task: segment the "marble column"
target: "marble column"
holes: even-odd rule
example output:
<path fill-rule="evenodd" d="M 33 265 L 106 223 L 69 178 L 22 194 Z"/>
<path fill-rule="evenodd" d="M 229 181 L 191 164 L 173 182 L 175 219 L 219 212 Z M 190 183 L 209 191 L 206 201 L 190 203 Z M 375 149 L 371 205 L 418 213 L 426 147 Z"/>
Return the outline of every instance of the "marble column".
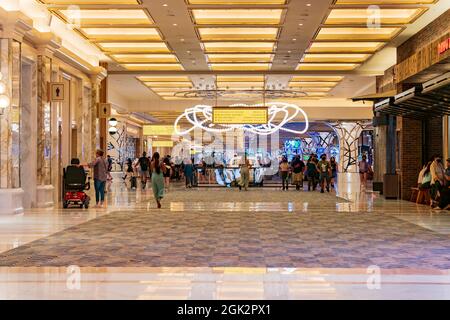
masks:
<path fill-rule="evenodd" d="M 54 45 L 43 44 L 38 47 L 37 66 L 37 133 L 36 137 L 37 141 L 37 186 L 36 190 L 37 194 L 36 207 L 49 207 L 54 205 L 56 197 L 56 186 L 51 182 L 54 182 L 53 176 L 59 170 L 52 159 L 57 154 L 58 150 L 57 145 L 55 146 L 52 135 L 55 129 L 55 117 L 57 117 L 57 104 L 52 104 L 49 99 L 48 88 L 49 83 L 53 81 L 52 74 Z"/>
<path fill-rule="evenodd" d="M 18 213 L 23 211 L 22 199 L 23 191 L 21 188 L 20 173 L 20 92 L 21 70 L 21 43 L 11 38 L 0 39 L 0 64 L 1 80 L 5 86 L 5 91 L 4 95 L 9 99 L 9 103 L 5 108 L 1 110 L 0 119 L 0 214 L 5 213 Z"/>
<path fill-rule="evenodd" d="M 83 156 L 83 151 L 81 147 L 81 146 L 83 142 L 83 111 L 84 113 L 83 106 L 83 94 L 82 89 L 83 89 L 81 80 L 77 79 L 76 82 L 76 106 L 74 111 L 75 115 L 76 128 L 77 132 L 76 151 L 76 157 L 81 160 L 82 160 Z"/>
<path fill-rule="evenodd" d="M 91 96 L 90 119 L 90 133 L 91 131 L 90 148 L 91 152 L 90 157 L 92 160 L 95 156 L 95 151 L 100 148 L 99 143 L 100 140 L 98 126 L 97 110 L 97 106 L 99 101 L 99 87 L 100 83 L 97 74 L 91 78 Z"/>
<path fill-rule="evenodd" d="M 0 188 L 5 189 L 20 187 L 20 180 L 16 171 L 18 171 L 18 163 L 20 151 L 20 144 L 18 138 L 20 133 L 19 129 L 20 113 L 20 43 L 10 39 L 0 39 L 0 71 L 2 75 L 2 81 L 6 87 L 5 95 L 10 101 L 9 105 L 1 111 L 0 122 Z"/>
<path fill-rule="evenodd" d="M 61 199 L 62 186 L 62 175 L 63 165 L 68 162 L 63 160 L 63 152 L 62 147 L 67 148 L 70 133 L 66 131 L 65 141 L 63 141 L 63 119 L 70 118 L 66 114 L 63 118 L 63 103 L 59 102 L 52 102 L 50 105 L 50 150 L 51 148 L 50 157 L 50 165 L 51 169 L 50 176 L 50 184 L 52 187 L 52 193 L 53 205 L 58 203 Z M 50 82 L 62 82 L 62 78 L 60 74 L 59 66 L 52 65 L 50 72 Z M 69 110 L 65 109 L 66 113 Z M 68 90 L 67 86 L 65 90 Z M 63 151 L 67 152 L 67 150 Z"/>
<path fill-rule="evenodd" d="M 37 155 L 37 179 L 38 185 L 51 185 L 51 154 L 52 150 L 51 145 L 51 104 L 48 98 L 48 84 L 51 80 L 51 71 L 52 59 L 40 53 L 37 60 L 37 83 L 38 87 L 37 94 Z"/>
<path fill-rule="evenodd" d="M 37 182 L 37 146 L 36 142 L 37 124 L 37 68 L 35 60 L 24 58 L 22 63 L 21 98 L 21 127 L 20 131 L 21 137 L 20 145 L 21 153 L 21 168 L 20 172 L 21 178 L 21 185 L 26 195 L 23 200 L 24 208 L 31 208 L 36 206 L 37 194 L 36 190 Z M 29 139 L 33 137 L 36 139 Z"/>
<path fill-rule="evenodd" d="M 80 159 L 83 164 L 91 160 L 92 150 L 92 145 L 91 141 L 96 138 L 92 134 L 91 129 L 92 123 L 91 119 L 93 115 L 92 115 L 91 111 L 92 101 L 91 103 L 92 98 L 91 93 L 92 89 L 89 82 L 89 84 L 83 84 L 82 91 L 82 99 L 81 130 Z"/>

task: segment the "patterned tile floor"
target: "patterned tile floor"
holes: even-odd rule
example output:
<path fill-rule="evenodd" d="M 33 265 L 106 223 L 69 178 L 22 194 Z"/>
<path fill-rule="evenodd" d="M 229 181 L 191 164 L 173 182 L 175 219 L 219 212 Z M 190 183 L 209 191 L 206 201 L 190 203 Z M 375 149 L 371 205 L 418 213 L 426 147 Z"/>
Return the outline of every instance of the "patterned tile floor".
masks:
<path fill-rule="evenodd" d="M 284 211 L 272 212 L 271 206 L 256 210 L 251 206 L 244 210 L 225 212 L 208 211 L 114 212 L 25 245 L 0 255 L 0 266 L 59 266 L 77 265 L 83 267 L 257 267 L 322 268 L 361 268 L 376 264 L 383 268 L 450 269 L 450 237 L 435 232 L 397 218 L 376 213 L 368 214 L 337 213 L 326 209 L 332 196 L 315 194 L 316 200 L 321 203 L 321 212 L 303 212 L 294 208 L 289 212 Z M 230 201 L 234 194 L 228 192 Z M 173 196 L 178 197 L 180 192 L 176 192 Z"/>
<path fill-rule="evenodd" d="M 0 217 L 0 299 L 36 298 L 41 299 L 225 299 L 232 298 L 255 299 L 308 299 L 312 298 L 343 299 L 450 298 L 450 215 L 446 212 L 431 212 L 428 207 L 402 201 L 386 201 L 373 192 L 361 192 L 355 177 L 343 177 L 339 183 L 337 195 L 267 189 L 244 192 L 221 189 L 184 190 L 176 185 L 165 199 L 163 211 L 156 210 L 149 191 L 128 191 L 119 183 L 113 184 L 108 196 L 108 206 L 102 209 L 72 210 L 51 209 L 27 211 L 24 215 Z M 373 291 L 368 285 L 369 265 L 381 268 L 380 287 Z M 69 285 L 70 267 L 81 273 L 81 286 L 75 289 Z"/>

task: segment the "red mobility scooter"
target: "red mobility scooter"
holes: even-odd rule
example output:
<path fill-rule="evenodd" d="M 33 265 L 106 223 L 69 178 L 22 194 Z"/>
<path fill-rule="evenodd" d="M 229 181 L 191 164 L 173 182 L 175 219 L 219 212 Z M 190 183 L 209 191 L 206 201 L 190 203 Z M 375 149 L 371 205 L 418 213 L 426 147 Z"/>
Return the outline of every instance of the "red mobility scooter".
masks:
<path fill-rule="evenodd" d="M 80 164 L 80 160 L 75 158 L 71 160 L 71 165 L 64 169 L 63 176 L 63 208 L 67 208 L 72 205 L 87 209 L 89 206 L 90 198 L 84 191 L 90 189 L 90 178 L 88 178 L 86 173 L 84 169 Z"/>

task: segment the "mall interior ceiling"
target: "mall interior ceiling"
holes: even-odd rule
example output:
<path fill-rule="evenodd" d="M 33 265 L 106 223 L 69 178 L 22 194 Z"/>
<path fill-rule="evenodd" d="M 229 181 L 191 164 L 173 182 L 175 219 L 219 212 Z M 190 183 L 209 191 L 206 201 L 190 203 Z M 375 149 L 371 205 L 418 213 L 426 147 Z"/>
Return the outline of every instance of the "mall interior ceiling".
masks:
<path fill-rule="evenodd" d="M 242 1 L 204 0 L 91 0 L 40 0 L 49 11 L 74 27 L 77 33 L 96 46 L 109 75 L 110 100 L 122 111 L 151 112 L 156 122 L 172 122 L 179 112 L 188 106 L 199 103 L 227 105 L 239 102 L 253 104 L 275 99 L 282 99 L 313 108 L 328 106 L 348 108 L 355 105 L 364 112 L 355 115 L 360 118 L 371 116 L 371 104 L 351 103 L 346 99 L 376 92 L 375 77 L 396 63 L 396 47 L 446 10 L 445 1 L 425 0 L 249 0 Z"/>

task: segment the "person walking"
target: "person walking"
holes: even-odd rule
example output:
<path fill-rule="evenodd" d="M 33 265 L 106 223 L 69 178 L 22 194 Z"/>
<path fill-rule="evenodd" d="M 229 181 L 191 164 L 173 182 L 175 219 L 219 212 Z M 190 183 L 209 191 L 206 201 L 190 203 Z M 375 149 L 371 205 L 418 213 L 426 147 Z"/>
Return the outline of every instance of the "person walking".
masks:
<path fill-rule="evenodd" d="M 142 157 L 140 157 L 138 161 L 139 169 L 139 175 L 141 179 L 141 183 L 142 189 L 145 189 L 149 172 L 149 166 L 150 162 L 147 156 L 147 152 L 143 152 Z"/>
<path fill-rule="evenodd" d="M 293 174 L 293 182 L 296 186 L 296 190 L 302 190 L 303 188 L 303 182 L 305 166 L 305 163 L 301 160 L 299 155 L 296 155 L 292 162 Z"/>
<path fill-rule="evenodd" d="M 325 153 L 321 155 L 321 159 L 318 163 L 318 166 L 320 174 L 319 178 L 321 189 L 320 193 L 324 193 L 325 184 L 326 182 L 326 188 L 327 192 L 330 192 L 330 186 L 329 188 L 331 173 L 331 166 L 329 161 L 327 161 Z"/>
<path fill-rule="evenodd" d="M 192 188 L 194 184 L 194 169 L 192 161 L 190 158 L 186 158 L 183 162 L 184 166 L 184 174 L 186 181 L 186 187 L 188 188 Z"/>
<path fill-rule="evenodd" d="M 122 179 L 125 180 L 127 179 L 128 175 L 133 175 L 133 163 L 131 159 L 132 158 L 127 158 L 127 160 L 125 166 L 125 173 Z"/>
<path fill-rule="evenodd" d="M 172 170 L 170 158 L 169 156 L 166 156 L 163 161 L 164 164 L 166 168 L 164 175 L 165 185 L 167 191 L 169 191 L 170 184 L 170 180 L 172 175 Z"/>
<path fill-rule="evenodd" d="M 332 156 L 330 159 L 331 171 L 331 186 L 334 190 L 335 186 L 336 179 L 337 177 L 338 165 L 336 161 L 335 157 Z"/>
<path fill-rule="evenodd" d="M 290 167 L 288 161 L 286 157 L 283 157 L 279 167 L 282 181 L 282 190 L 284 191 L 286 190 L 287 191 L 289 187 L 289 180 L 288 182 L 289 176 L 289 171 Z"/>
<path fill-rule="evenodd" d="M 96 200 L 96 207 L 101 207 L 104 205 L 105 195 L 105 187 L 107 179 L 108 166 L 108 162 L 104 157 L 104 152 L 101 150 L 96 150 L 96 159 L 87 165 L 91 168 L 93 168 L 94 174 L 94 184 Z"/>
<path fill-rule="evenodd" d="M 251 166 L 249 161 L 247 157 L 246 156 L 242 164 L 241 162 L 240 169 L 240 173 L 239 190 L 242 190 L 243 187 L 246 192 L 248 189 L 250 177 L 250 168 Z"/>
<path fill-rule="evenodd" d="M 166 166 L 165 166 L 164 162 L 160 161 L 160 156 L 158 152 L 155 152 L 153 156 L 150 164 L 151 178 L 151 183 L 154 196 L 157 203 L 157 207 L 160 208 L 162 207 L 161 202 L 164 196 L 164 174 L 166 170 Z"/>
<path fill-rule="evenodd" d="M 108 164 L 107 173 L 107 179 L 108 181 L 112 181 L 113 179 L 111 173 L 112 171 L 113 161 L 110 155 L 107 155 L 107 159 L 106 159 Z"/>
<path fill-rule="evenodd" d="M 308 191 L 315 190 L 317 185 L 316 174 L 317 176 L 318 169 L 316 164 L 314 160 L 314 155 L 311 155 L 308 160 L 306 166 L 306 171 L 308 182 Z"/>
<path fill-rule="evenodd" d="M 361 188 L 366 188 L 367 178 L 368 180 L 368 175 L 371 169 L 371 168 L 368 162 L 367 163 L 367 159 L 366 155 L 363 155 L 361 161 L 359 161 L 358 165 L 360 177 L 360 180 Z"/>

